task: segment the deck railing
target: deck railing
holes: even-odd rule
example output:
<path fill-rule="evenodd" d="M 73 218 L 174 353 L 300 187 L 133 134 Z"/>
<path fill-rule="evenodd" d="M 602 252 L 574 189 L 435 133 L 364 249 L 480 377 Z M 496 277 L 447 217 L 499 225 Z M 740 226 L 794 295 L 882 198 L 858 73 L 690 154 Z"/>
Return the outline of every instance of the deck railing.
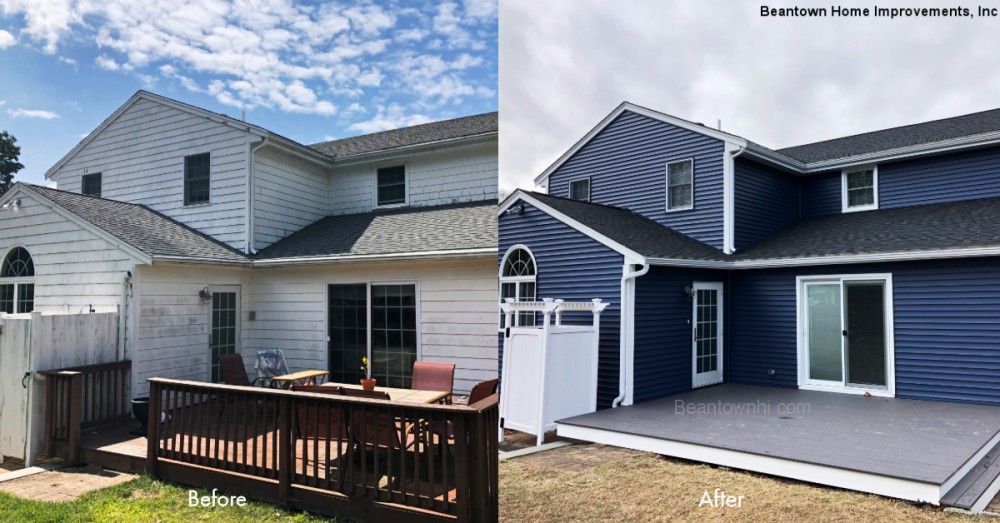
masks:
<path fill-rule="evenodd" d="M 376 400 L 353 397 L 151 378 L 150 383 L 150 406 L 147 469 L 155 476 L 180 483 L 206 487 L 225 485 L 236 493 L 293 508 L 360 520 L 396 521 L 497 521 L 497 449 L 498 411 L 496 395 L 471 406 L 429 405 Z"/>
<path fill-rule="evenodd" d="M 131 367 L 130 359 L 114 362 L 43 371 L 39 373 L 45 377 L 45 453 L 51 456 L 56 455 L 58 442 L 67 444 L 67 460 L 74 463 L 80 462 L 80 436 L 83 429 L 130 419 L 130 409 L 128 395 Z"/>

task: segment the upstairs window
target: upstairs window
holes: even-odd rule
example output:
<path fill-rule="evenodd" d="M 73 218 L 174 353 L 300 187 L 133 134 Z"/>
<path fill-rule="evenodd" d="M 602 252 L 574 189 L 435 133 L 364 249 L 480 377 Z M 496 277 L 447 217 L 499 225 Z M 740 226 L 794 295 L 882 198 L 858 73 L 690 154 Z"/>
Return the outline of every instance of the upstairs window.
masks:
<path fill-rule="evenodd" d="M 569 184 L 569 198 L 576 200 L 590 202 L 590 177 L 572 181 Z"/>
<path fill-rule="evenodd" d="M 11 313 L 25 313 L 34 311 L 34 279 L 35 273 L 32 259 L 27 250 L 22 247 L 16 247 L 10 250 L 0 265 L 0 312 Z"/>
<path fill-rule="evenodd" d="M 666 188 L 667 198 L 666 211 L 672 211 L 686 210 L 693 208 L 693 160 L 688 160 L 668 163 L 666 167 Z"/>
<path fill-rule="evenodd" d="M 843 211 L 847 212 L 878 209 L 877 172 L 877 166 L 847 169 L 842 172 L 842 185 Z"/>
<path fill-rule="evenodd" d="M 83 175 L 82 180 L 81 194 L 91 196 L 101 197 L 102 173 L 92 173 Z"/>
<path fill-rule="evenodd" d="M 204 153 L 185 157 L 184 168 L 184 205 L 190 205 L 210 202 L 210 153 Z"/>
<path fill-rule="evenodd" d="M 507 298 L 513 298 L 517 301 L 536 301 L 536 266 L 532 254 L 524 247 L 513 247 L 506 255 L 501 263 L 500 282 L 500 301 L 504 302 Z M 514 316 L 514 326 L 536 326 L 536 316 L 534 312 L 521 312 Z M 500 323 L 500 330 L 505 328 L 506 315 L 501 314 Z"/>
<path fill-rule="evenodd" d="M 407 195 L 405 166 L 400 165 L 398 166 L 385 167 L 377 169 L 377 206 L 405 204 Z"/>

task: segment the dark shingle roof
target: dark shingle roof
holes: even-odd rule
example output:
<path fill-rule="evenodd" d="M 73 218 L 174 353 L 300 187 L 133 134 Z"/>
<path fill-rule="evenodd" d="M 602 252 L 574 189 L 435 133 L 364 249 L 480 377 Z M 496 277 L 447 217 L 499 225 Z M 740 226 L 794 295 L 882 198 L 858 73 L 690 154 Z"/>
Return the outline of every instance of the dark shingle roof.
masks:
<path fill-rule="evenodd" d="M 23 184 L 28 188 L 106 232 L 150 256 L 172 256 L 234 262 L 248 261 L 242 253 L 214 239 L 144 206 L 77 194 L 35 185 Z"/>
<path fill-rule="evenodd" d="M 697 260 L 723 260 L 727 257 L 719 250 L 626 209 L 610 206 L 578 201 L 534 192 L 526 192 L 532 197 L 618 243 L 644 256 L 658 258 Z"/>
<path fill-rule="evenodd" d="M 498 132 L 498 112 L 483 114 L 436 122 L 314 144 L 308 146 L 329 156 L 350 156 L 451 139 Z"/>
<path fill-rule="evenodd" d="M 992 132 L 1000 131 L 1000 108 L 987 111 L 866 133 L 776 150 L 781 154 L 805 163 L 836 159 L 916 145 Z"/>
<path fill-rule="evenodd" d="M 389 254 L 437 251 L 452 251 L 482 248 L 497 248 L 497 205 L 493 202 L 480 202 L 380 211 L 327 217 L 260 251 L 254 259 Z"/>
<path fill-rule="evenodd" d="M 974 200 L 839 214 L 802 219 L 734 255 L 732 260 L 750 260 L 869 254 L 896 252 L 914 252 L 943 249 L 1000 246 L 1000 198 Z"/>

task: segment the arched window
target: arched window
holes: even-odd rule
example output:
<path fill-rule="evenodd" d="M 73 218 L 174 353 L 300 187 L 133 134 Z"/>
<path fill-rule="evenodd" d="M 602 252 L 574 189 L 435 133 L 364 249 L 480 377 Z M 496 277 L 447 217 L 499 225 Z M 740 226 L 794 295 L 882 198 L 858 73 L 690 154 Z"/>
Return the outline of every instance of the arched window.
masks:
<path fill-rule="evenodd" d="M 513 298 L 517 301 L 536 301 L 536 277 L 537 273 L 534 259 L 530 251 L 520 246 L 515 246 L 508 251 L 501 264 L 500 279 L 500 300 L 503 301 L 507 298 Z M 534 326 L 536 317 L 534 312 L 522 312 L 514 317 L 514 326 Z M 505 317 L 501 314 L 500 329 L 504 328 Z"/>
<path fill-rule="evenodd" d="M 35 273 L 32 259 L 27 250 L 22 247 L 16 247 L 9 251 L 0 265 L 0 312 L 13 313 L 24 313 L 34 311 L 34 279 Z"/>

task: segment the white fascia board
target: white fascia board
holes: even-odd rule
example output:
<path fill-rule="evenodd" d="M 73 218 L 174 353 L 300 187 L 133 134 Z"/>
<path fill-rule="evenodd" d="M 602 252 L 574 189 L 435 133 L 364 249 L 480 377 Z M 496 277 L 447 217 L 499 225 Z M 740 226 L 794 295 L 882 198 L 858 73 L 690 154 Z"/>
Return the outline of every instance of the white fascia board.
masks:
<path fill-rule="evenodd" d="M 647 262 L 651 265 L 656 266 L 665 266 L 689 268 L 716 269 L 728 270 L 734 268 L 732 261 L 693 260 L 662 258 L 647 258 Z"/>
<path fill-rule="evenodd" d="M 262 260 L 254 260 L 250 263 L 255 267 L 266 267 L 336 263 L 395 261 L 434 259 L 465 258 L 489 256 L 494 257 L 498 254 L 496 248 L 481 248 L 477 249 L 434 251 L 427 251 L 404 253 L 361 255 L 298 257 L 279 258 Z"/>
<path fill-rule="evenodd" d="M 251 265 L 250 260 L 242 261 L 235 261 L 186 256 L 166 255 L 154 255 L 152 258 L 152 264 L 160 264 L 164 263 L 179 264 L 219 265 L 225 266 L 246 267 Z"/>
<path fill-rule="evenodd" d="M 602 120 L 538 176 L 534 179 L 535 185 L 541 185 L 547 180 L 548 176 L 573 156 L 607 126 L 625 111 L 631 112 L 682 128 L 744 148 L 748 144 L 745 139 L 695 123 L 627 102 L 622 103 Z"/>
<path fill-rule="evenodd" d="M 556 210 L 518 189 L 504 201 L 498 210 L 498 216 L 502 214 L 518 200 L 522 200 L 537 208 L 543 212 L 611 249 L 623 255 L 626 263 L 646 265 L 646 257 L 634 251 L 581 223 Z"/>
<path fill-rule="evenodd" d="M 734 269 L 739 270 L 807 266 L 875 263 L 980 257 L 1000 256 L 1000 247 L 976 247 L 974 248 L 942 249 L 937 250 L 849 255 L 836 255 L 800 258 L 723 261 L 671 259 L 667 258 L 648 258 L 648 263 L 655 266 L 665 266 L 713 269 Z"/>
<path fill-rule="evenodd" d="M 498 140 L 498 132 L 490 132 L 480 134 L 421 143 L 365 153 L 334 157 L 334 167 L 347 166 L 393 158 L 403 155 L 407 155 L 436 150 L 445 147 L 455 147 Z"/>

